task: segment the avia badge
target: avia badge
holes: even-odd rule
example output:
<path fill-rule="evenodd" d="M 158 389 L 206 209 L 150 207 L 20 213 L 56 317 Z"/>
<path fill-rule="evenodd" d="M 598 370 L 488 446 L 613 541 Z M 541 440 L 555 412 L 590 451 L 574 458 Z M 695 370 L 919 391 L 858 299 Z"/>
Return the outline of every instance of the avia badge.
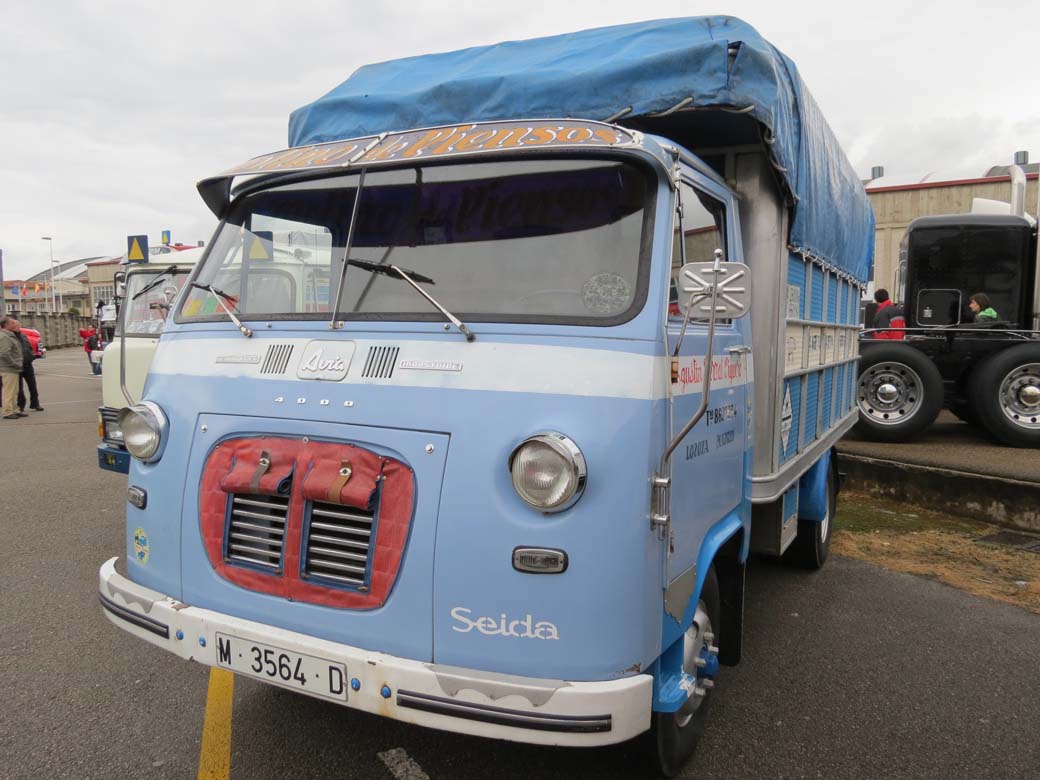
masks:
<path fill-rule="evenodd" d="M 298 377 L 302 379 L 337 381 L 345 377 L 354 352 L 354 342 L 316 341 L 308 343 L 301 358 L 297 371 Z"/>

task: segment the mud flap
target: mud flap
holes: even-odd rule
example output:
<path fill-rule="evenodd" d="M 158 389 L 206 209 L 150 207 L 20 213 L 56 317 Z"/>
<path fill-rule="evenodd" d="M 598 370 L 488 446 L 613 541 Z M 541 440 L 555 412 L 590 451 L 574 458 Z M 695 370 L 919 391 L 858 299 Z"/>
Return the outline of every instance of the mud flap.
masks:
<path fill-rule="evenodd" d="M 719 585 L 721 616 L 719 651 L 719 662 L 728 666 L 737 665 L 742 657 L 743 620 L 746 564 L 740 561 L 742 534 L 738 533 L 724 544 L 714 561 Z"/>

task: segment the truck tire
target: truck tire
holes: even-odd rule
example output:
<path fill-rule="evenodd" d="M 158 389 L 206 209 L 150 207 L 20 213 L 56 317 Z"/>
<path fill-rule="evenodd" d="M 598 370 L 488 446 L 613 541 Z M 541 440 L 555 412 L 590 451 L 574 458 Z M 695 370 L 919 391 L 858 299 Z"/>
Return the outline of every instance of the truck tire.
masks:
<path fill-rule="evenodd" d="M 891 343 L 872 345 L 862 353 L 857 391 L 859 414 L 858 431 L 868 439 L 889 442 L 905 441 L 924 430 L 934 421 L 943 405 L 943 385 L 941 376 L 937 368 L 928 357 L 918 350 L 905 344 Z"/>
<path fill-rule="evenodd" d="M 827 509 L 825 517 L 822 521 L 799 519 L 797 536 L 783 556 L 784 561 L 806 570 L 820 570 L 828 558 L 834 516 L 836 512 L 838 487 L 836 460 L 832 457 L 828 470 L 826 486 L 827 496 Z"/>
<path fill-rule="evenodd" d="M 676 713 L 653 713 L 651 729 L 648 733 L 649 747 L 654 756 L 657 768 L 663 776 L 669 778 L 677 776 L 695 751 L 704 732 L 713 691 L 707 685 L 702 694 L 692 692 L 686 704 Z M 718 647 L 721 624 L 720 590 L 713 565 L 708 571 L 702 590 L 694 623 L 684 636 L 684 671 L 693 676 L 699 672 L 693 661 L 710 647 Z"/>
<path fill-rule="evenodd" d="M 1019 447 L 1040 447 L 1040 344 L 1021 344 L 992 355 L 977 367 L 970 381 L 970 396 L 980 424 L 996 439 L 1003 444 Z"/>

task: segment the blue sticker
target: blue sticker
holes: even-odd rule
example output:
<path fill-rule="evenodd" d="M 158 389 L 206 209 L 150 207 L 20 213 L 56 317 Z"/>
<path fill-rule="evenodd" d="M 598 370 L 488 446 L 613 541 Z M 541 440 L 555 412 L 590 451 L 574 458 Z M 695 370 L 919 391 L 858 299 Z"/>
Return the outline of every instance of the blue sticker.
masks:
<path fill-rule="evenodd" d="M 139 527 L 134 532 L 133 537 L 134 555 L 138 562 L 143 565 L 148 563 L 150 555 L 149 539 L 143 528 Z"/>

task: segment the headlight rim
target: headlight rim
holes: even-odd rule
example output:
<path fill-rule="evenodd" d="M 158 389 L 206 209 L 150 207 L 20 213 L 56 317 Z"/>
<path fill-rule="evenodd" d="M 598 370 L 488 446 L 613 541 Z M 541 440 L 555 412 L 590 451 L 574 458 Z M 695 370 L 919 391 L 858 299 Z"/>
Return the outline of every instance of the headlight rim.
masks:
<path fill-rule="evenodd" d="M 122 408 L 116 417 L 116 423 L 123 434 L 122 444 L 133 457 L 144 463 L 153 463 L 159 460 L 163 453 L 167 437 L 168 425 L 168 418 L 160 407 L 152 401 L 142 401 L 131 406 Z M 131 414 L 142 417 L 146 422 L 155 435 L 156 443 L 154 448 L 148 454 L 143 456 L 134 452 L 126 437 L 126 422 Z"/>
<path fill-rule="evenodd" d="M 582 496 L 587 484 L 587 463 L 581 450 L 571 438 L 557 431 L 545 430 L 526 437 L 513 448 L 508 460 L 508 466 L 511 484 L 517 496 L 529 507 L 544 514 L 556 514 L 572 507 Z M 567 498 L 550 507 L 543 506 L 530 502 L 517 487 L 516 480 L 513 473 L 513 466 L 518 455 L 524 447 L 533 442 L 537 442 L 546 445 L 566 460 L 575 473 L 574 489 Z"/>

